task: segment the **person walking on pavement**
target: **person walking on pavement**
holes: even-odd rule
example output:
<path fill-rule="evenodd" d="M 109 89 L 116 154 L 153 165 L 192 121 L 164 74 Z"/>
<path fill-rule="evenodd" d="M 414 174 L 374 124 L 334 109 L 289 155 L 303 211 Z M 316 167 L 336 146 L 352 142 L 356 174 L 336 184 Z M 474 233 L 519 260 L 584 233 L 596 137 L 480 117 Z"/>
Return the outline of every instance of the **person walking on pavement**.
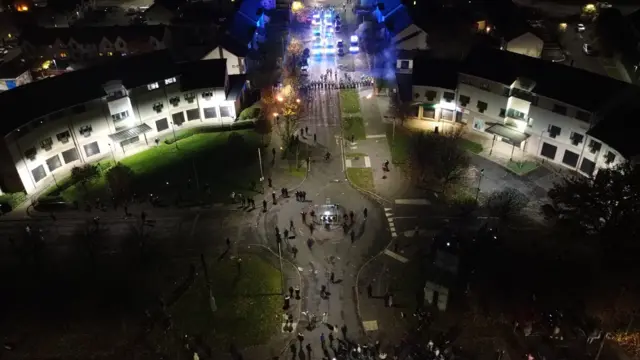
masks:
<path fill-rule="evenodd" d="M 294 288 L 290 286 L 288 290 L 291 297 L 293 297 L 294 289 Z"/>
<path fill-rule="evenodd" d="M 304 333 L 303 335 L 300 331 L 297 335 L 297 337 L 300 343 L 302 343 L 304 340 Z"/>
<path fill-rule="evenodd" d="M 285 239 L 289 239 L 289 233 L 288 229 L 285 229 L 283 233 L 284 233 L 284 237 Z"/>
<path fill-rule="evenodd" d="M 367 292 L 368 298 L 372 298 L 373 296 L 373 287 L 371 283 L 369 284 L 368 284 L 367 288 Z"/>
<path fill-rule="evenodd" d="M 334 272 L 331 272 L 330 277 L 330 281 L 332 284 L 335 283 L 335 276 Z"/>
<path fill-rule="evenodd" d="M 364 208 L 363 214 L 364 212 L 364 218 L 366 219 L 368 215 L 368 211 L 367 208 Z"/>
<path fill-rule="evenodd" d="M 317 142 L 317 134 L 314 133 L 313 137 L 314 141 L 314 143 Z"/>
<path fill-rule="evenodd" d="M 293 244 L 292 251 L 294 259 L 297 257 L 298 250 L 296 246 L 294 245 Z"/>
<path fill-rule="evenodd" d="M 275 191 L 272 192 L 272 197 L 273 203 L 275 206 L 276 202 L 276 195 Z"/>
<path fill-rule="evenodd" d="M 266 212 L 267 210 L 267 201 L 265 200 L 263 200 L 263 212 Z"/>
<path fill-rule="evenodd" d="M 293 220 L 290 220 L 290 226 L 289 228 L 291 232 L 294 232 L 295 230 L 295 228 Z"/>
<path fill-rule="evenodd" d="M 275 160 L 276 155 L 276 151 L 275 147 L 273 148 L 272 149 L 272 155 Z"/>
<path fill-rule="evenodd" d="M 311 250 L 314 242 L 313 239 L 309 238 L 307 241 L 307 243 L 309 250 Z"/>
<path fill-rule="evenodd" d="M 354 243 L 355 241 L 355 232 L 353 229 L 350 233 L 351 242 Z"/>
<path fill-rule="evenodd" d="M 297 284 L 294 289 L 295 293 L 296 297 L 295 295 L 296 300 L 300 300 L 300 288 Z"/>
<path fill-rule="evenodd" d="M 325 337 L 324 333 L 321 333 L 320 338 L 321 344 L 323 348 L 327 345 L 325 343 L 326 341 L 325 342 Z"/>
<path fill-rule="evenodd" d="M 226 241 L 227 249 L 230 249 L 231 247 L 231 243 L 229 238 L 226 238 Z"/>

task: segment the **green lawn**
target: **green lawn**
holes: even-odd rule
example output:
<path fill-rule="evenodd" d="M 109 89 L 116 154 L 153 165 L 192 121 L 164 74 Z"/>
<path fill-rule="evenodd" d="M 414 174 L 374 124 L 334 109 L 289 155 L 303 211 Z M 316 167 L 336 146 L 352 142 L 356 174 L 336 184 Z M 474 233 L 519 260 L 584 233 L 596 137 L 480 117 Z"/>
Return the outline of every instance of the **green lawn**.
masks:
<path fill-rule="evenodd" d="M 347 168 L 347 176 L 350 181 L 355 185 L 360 188 L 374 193 L 375 189 L 373 179 L 373 174 L 371 168 Z"/>
<path fill-rule="evenodd" d="M 241 130 L 232 132 L 200 133 L 184 138 L 173 144 L 164 143 L 123 159 L 120 163 L 131 169 L 133 176 L 131 180 L 133 191 L 143 196 L 149 193 L 168 194 L 173 198 L 179 195 L 184 199 L 195 196 L 196 176 L 201 188 L 206 184 L 210 185 L 214 199 L 226 199 L 231 191 L 249 191 L 251 180 L 257 181 L 259 177 L 256 150 L 260 143 L 260 136 L 252 130 Z M 106 171 L 102 175 L 87 184 L 85 188 L 78 184 L 73 184 L 69 178 L 59 181 L 60 187 L 53 186 L 45 195 L 55 196 L 59 195 L 69 202 L 75 201 L 92 200 L 96 198 L 109 199 L 110 195 L 105 177 Z M 104 165 L 111 160 L 106 160 L 100 163 Z M 233 161 L 229 161 L 229 156 L 233 156 Z"/>
<path fill-rule="evenodd" d="M 460 140 L 459 138 L 460 144 L 460 146 L 464 149 L 476 154 L 478 154 L 483 151 L 483 146 L 480 144 L 473 141 L 467 139 L 461 138 Z"/>
<path fill-rule="evenodd" d="M 531 161 L 511 161 L 507 164 L 507 168 L 513 172 L 519 175 L 524 175 L 534 170 L 538 167 L 538 163 Z"/>
<path fill-rule="evenodd" d="M 353 136 L 355 140 L 362 140 L 366 139 L 366 135 L 364 122 L 362 117 L 356 116 L 346 116 L 348 117 L 343 117 L 344 135 L 348 141 Z"/>
<path fill-rule="evenodd" d="M 360 108 L 359 97 L 357 90 L 353 89 L 344 89 L 340 91 L 340 99 L 341 111 L 343 115 L 356 114 L 360 112 Z"/>
<path fill-rule="evenodd" d="M 393 164 L 404 164 L 408 162 L 410 154 L 410 144 L 412 133 L 412 131 L 405 128 L 399 127 L 396 126 L 395 136 L 393 136 L 392 126 L 389 125 L 386 133 L 389 146 L 391 150 L 392 160 L 391 160 Z"/>
<path fill-rule="evenodd" d="M 258 255 L 241 255 L 242 263 L 240 269 L 235 260 L 226 258 L 220 261 L 216 258 L 210 259 L 208 263 L 212 291 L 217 308 L 215 312 L 211 311 L 208 291 L 203 274 L 200 272 L 190 289 L 169 309 L 173 319 L 176 333 L 194 336 L 201 336 L 205 344 L 218 349 L 228 349 L 231 343 L 240 348 L 264 343 L 279 333 L 282 321 L 282 313 L 281 276 L 279 270 Z"/>

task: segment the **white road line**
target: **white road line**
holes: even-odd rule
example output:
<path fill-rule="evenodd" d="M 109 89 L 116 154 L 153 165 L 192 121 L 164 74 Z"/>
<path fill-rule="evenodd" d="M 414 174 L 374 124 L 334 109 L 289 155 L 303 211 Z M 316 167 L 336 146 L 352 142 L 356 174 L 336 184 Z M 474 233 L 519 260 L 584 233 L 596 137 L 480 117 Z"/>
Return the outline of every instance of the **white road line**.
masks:
<path fill-rule="evenodd" d="M 407 263 L 409 260 L 406 258 L 388 249 L 387 249 L 383 252 L 387 255 L 403 263 Z"/>
<path fill-rule="evenodd" d="M 387 136 L 384 134 L 380 134 L 376 135 L 367 135 L 366 138 L 368 139 L 383 138 Z"/>
<path fill-rule="evenodd" d="M 390 211 L 393 209 L 391 208 L 384 208 L 385 212 Z"/>
<path fill-rule="evenodd" d="M 349 159 L 348 159 L 344 162 L 346 163 L 346 167 L 348 168 L 352 167 L 352 161 Z"/>
<path fill-rule="evenodd" d="M 397 237 L 397 233 L 392 231 L 391 234 L 391 235 L 393 238 Z"/>
<path fill-rule="evenodd" d="M 364 158 L 365 164 L 366 169 L 371 167 L 371 161 L 369 156 L 365 156 Z"/>
<path fill-rule="evenodd" d="M 426 199 L 397 199 L 396 198 L 395 203 L 401 205 L 428 205 L 431 203 Z"/>
<path fill-rule="evenodd" d="M 390 224 L 390 230 L 393 232 L 397 231 L 396 230 L 394 225 L 392 224 Z"/>

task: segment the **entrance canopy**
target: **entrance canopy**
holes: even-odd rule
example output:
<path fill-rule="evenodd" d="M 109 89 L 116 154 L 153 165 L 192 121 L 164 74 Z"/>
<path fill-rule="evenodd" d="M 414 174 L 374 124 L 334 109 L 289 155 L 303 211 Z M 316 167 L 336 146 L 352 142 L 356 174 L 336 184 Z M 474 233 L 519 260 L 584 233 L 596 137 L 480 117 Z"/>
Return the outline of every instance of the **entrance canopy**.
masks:
<path fill-rule="evenodd" d="M 148 132 L 152 130 L 150 126 L 146 124 L 142 124 L 137 126 L 108 135 L 110 139 L 115 142 L 119 142 L 133 138 Z"/>
<path fill-rule="evenodd" d="M 523 133 L 515 129 L 510 127 L 505 126 L 501 124 L 495 124 L 484 130 L 488 133 L 500 136 L 509 140 L 510 143 L 518 146 L 531 135 Z"/>

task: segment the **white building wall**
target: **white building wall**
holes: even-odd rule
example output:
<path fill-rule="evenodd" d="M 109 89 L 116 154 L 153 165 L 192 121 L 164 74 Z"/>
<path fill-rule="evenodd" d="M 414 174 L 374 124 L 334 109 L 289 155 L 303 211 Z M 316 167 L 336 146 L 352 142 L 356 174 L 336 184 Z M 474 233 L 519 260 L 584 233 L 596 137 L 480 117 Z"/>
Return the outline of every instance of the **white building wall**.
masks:
<path fill-rule="evenodd" d="M 245 58 L 237 56 L 223 48 L 219 46 L 204 56 L 201 60 L 216 59 L 227 59 L 226 63 L 227 69 L 227 74 L 230 75 L 246 74 L 246 67 Z"/>
<path fill-rule="evenodd" d="M 496 123 L 502 123 L 504 119 L 499 116 L 502 109 L 506 109 L 508 97 L 487 91 L 465 84 L 459 84 L 458 91 L 458 98 L 461 96 L 467 96 L 471 99 L 465 109 L 469 111 L 469 117 L 473 119 L 479 119 L 483 121 L 485 125 L 482 129 L 477 126 L 471 126 L 478 131 L 483 131 L 487 124 Z M 484 112 L 480 112 L 478 105 L 478 101 L 486 103 L 487 107 Z"/>
<path fill-rule="evenodd" d="M 543 48 L 544 43 L 543 40 L 531 33 L 526 33 L 506 43 L 506 50 L 511 52 L 536 58 L 540 58 Z"/>

